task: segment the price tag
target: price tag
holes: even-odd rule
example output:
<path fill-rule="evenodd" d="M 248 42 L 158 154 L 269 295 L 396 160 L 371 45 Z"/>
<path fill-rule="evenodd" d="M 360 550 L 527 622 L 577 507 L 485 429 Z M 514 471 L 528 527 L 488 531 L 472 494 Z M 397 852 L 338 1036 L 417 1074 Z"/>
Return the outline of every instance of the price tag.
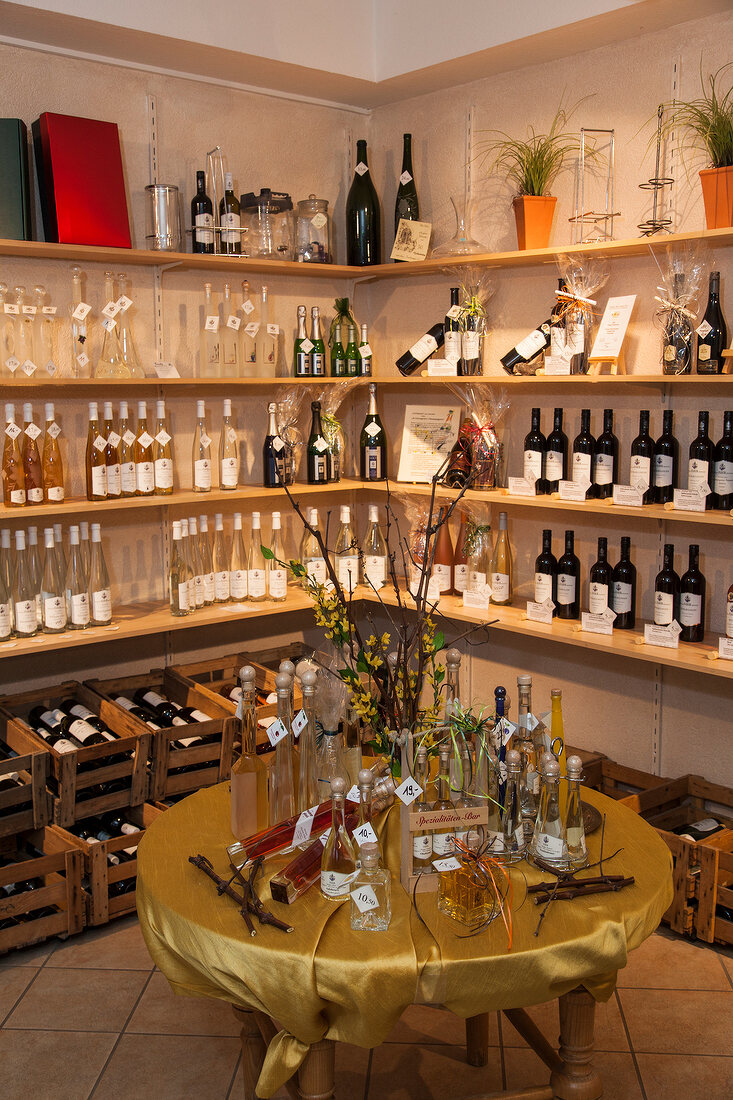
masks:
<path fill-rule="evenodd" d="M 53 306 L 42 306 L 42 314 L 46 316 L 55 317 L 57 313 L 57 307 Z"/>
<path fill-rule="evenodd" d="M 595 614 L 583 612 L 581 619 L 581 630 L 585 632 L 589 632 L 598 634 L 609 635 L 613 634 L 613 622 L 616 616 L 614 612 L 608 607 L 603 613 Z"/>
<path fill-rule="evenodd" d="M 101 311 L 107 319 L 114 319 L 118 312 L 120 307 L 116 301 L 108 301 Z"/>
<path fill-rule="evenodd" d="M 116 321 L 112 318 L 106 317 L 102 322 L 102 326 L 106 332 L 111 332 L 116 326 Z"/>
<path fill-rule="evenodd" d="M 368 842 L 378 842 L 376 834 L 371 824 L 366 823 L 354 830 L 353 835 L 360 846 Z"/>
<path fill-rule="evenodd" d="M 438 872 L 442 873 L 461 869 L 461 862 L 454 856 L 432 860 L 432 864 Z"/>
<path fill-rule="evenodd" d="M 45 364 L 45 369 L 51 378 L 56 374 L 56 365 L 52 359 L 48 359 L 50 360 Z"/>
<path fill-rule="evenodd" d="M 306 713 L 302 708 L 293 720 L 292 725 L 293 732 L 295 737 L 298 738 L 300 734 L 307 724 L 308 720 Z"/>
<path fill-rule="evenodd" d="M 671 624 L 661 626 L 653 624 L 645 624 L 644 631 L 644 643 L 648 645 L 653 645 L 668 648 L 677 649 L 679 645 L 679 636 L 681 628 L 675 619 Z"/>
<path fill-rule="evenodd" d="M 41 429 L 36 425 L 31 422 L 25 430 L 25 434 L 32 440 L 35 441 L 41 433 Z"/>
<path fill-rule="evenodd" d="M 157 377 L 164 378 L 175 378 L 180 377 L 178 370 L 172 362 L 166 361 L 159 361 L 154 363 L 154 369 Z"/>
<path fill-rule="evenodd" d="M 257 335 L 259 331 L 260 326 L 259 322 L 250 322 L 245 326 L 244 331 L 249 337 L 254 339 Z"/>
<path fill-rule="evenodd" d="M 369 343 L 365 343 L 358 348 L 358 351 L 360 358 L 364 359 L 372 357 L 373 353 L 371 347 Z"/>
<path fill-rule="evenodd" d="M 21 368 L 25 374 L 29 377 L 34 374 L 37 368 L 35 363 L 29 359 L 25 360 L 21 367 Z"/>
<path fill-rule="evenodd" d="M 700 325 L 696 330 L 696 332 L 700 338 L 705 339 L 709 334 L 712 330 L 712 327 L 707 320 L 704 319 Z"/>
<path fill-rule="evenodd" d="M 613 485 L 613 504 L 637 507 L 642 507 L 643 503 L 643 490 L 635 486 L 629 485 Z"/>
<path fill-rule="evenodd" d="M 455 377 L 457 374 L 457 363 L 442 358 L 436 359 L 432 358 L 427 361 L 427 377 Z"/>
<path fill-rule="evenodd" d="M 405 806 L 409 806 L 424 792 L 416 781 L 409 776 L 396 788 L 395 793 L 400 799 Z"/>
<path fill-rule="evenodd" d="M 248 297 L 243 303 L 241 307 L 242 312 L 248 317 L 255 309 L 255 307 L 251 300 Z"/>
<path fill-rule="evenodd" d="M 82 302 L 77 305 L 72 313 L 72 317 L 79 322 L 83 322 L 90 312 L 92 307 L 87 303 Z"/>
<path fill-rule="evenodd" d="M 328 445 L 323 437 L 319 436 L 314 444 L 315 449 L 320 453 L 324 452 L 328 449 Z"/>
<path fill-rule="evenodd" d="M 11 374 L 14 374 L 17 369 L 20 365 L 20 361 L 14 356 L 10 356 L 6 361 L 6 365 Z"/>
<path fill-rule="evenodd" d="M 406 185 L 407 183 L 411 182 L 413 178 L 409 171 L 404 170 L 399 178 L 402 185 Z"/>
<path fill-rule="evenodd" d="M 227 319 L 226 323 L 228 327 L 236 331 L 238 331 L 241 325 L 241 319 L 232 313 Z"/>
<path fill-rule="evenodd" d="M 76 361 L 80 368 L 84 369 L 89 363 L 89 358 L 85 352 L 82 352 L 76 356 Z"/>
<path fill-rule="evenodd" d="M 505 747 L 515 734 L 517 731 L 517 725 L 504 717 L 501 719 L 502 743 Z M 507 778 L 504 774 L 503 779 Z"/>
<path fill-rule="evenodd" d="M 674 505 L 675 509 L 702 512 L 706 511 L 706 497 L 710 490 L 707 483 L 693 490 L 674 490 Z"/>
<path fill-rule="evenodd" d="M 170 442 L 171 436 L 164 430 L 162 430 L 156 435 L 155 440 L 162 446 L 166 446 Z M 110 436 L 108 441 L 112 442 L 112 437 Z M 117 437 L 118 443 L 119 441 L 119 437 Z M 113 446 L 117 446 L 114 443 Z"/>
<path fill-rule="evenodd" d="M 106 440 L 98 434 L 94 440 L 93 443 L 94 448 L 101 453 L 106 449 Z"/>
<path fill-rule="evenodd" d="M 153 437 L 146 431 L 139 436 L 138 441 L 141 446 L 146 449 L 150 447 L 153 441 Z"/>
<path fill-rule="evenodd" d="M 272 745 L 276 746 L 282 739 L 288 735 L 288 731 L 282 720 L 278 718 L 273 722 L 270 725 L 267 730 L 267 735 Z"/>
<path fill-rule="evenodd" d="M 351 896 L 360 912 L 364 913 L 379 907 L 379 903 L 373 888 L 370 886 L 361 886 L 351 892 Z"/>
<path fill-rule="evenodd" d="M 723 659 L 733 660 L 733 639 L 720 637 L 719 642 L 719 649 L 718 656 Z"/>
<path fill-rule="evenodd" d="M 427 600 L 434 602 L 439 602 L 441 595 L 441 590 L 439 580 L 435 577 L 431 577 L 429 581 L 426 596 Z"/>
<path fill-rule="evenodd" d="M 322 212 L 317 212 L 311 220 L 311 224 L 317 229 L 321 229 L 327 222 L 327 216 Z"/>
<path fill-rule="evenodd" d="M 279 336 L 280 329 L 277 324 L 268 323 L 266 330 L 269 335 L 275 337 Z"/>
<path fill-rule="evenodd" d="M 24 305 L 22 308 L 23 315 L 28 316 L 35 316 L 37 312 L 37 307 L 33 305 Z"/>
<path fill-rule="evenodd" d="M 510 495 L 515 496 L 536 496 L 536 481 L 529 478 L 508 477 L 508 490 Z"/>
<path fill-rule="evenodd" d="M 125 443 L 127 447 L 131 447 L 135 441 L 135 436 L 133 432 L 128 428 L 122 438 Z"/>
<path fill-rule="evenodd" d="M 61 430 L 57 423 L 54 420 L 46 429 L 46 433 L 53 439 L 57 438 L 61 431 Z"/>
<path fill-rule="evenodd" d="M 117 308 L 120 313 L 125 313 L 132 306 L 133 302 L 130 298 L 122 294 L 117 300 L 116 304 Z"/>
<path fill-rule="evenodd" d="M 544 362 L 544 372 L 546 376 L 569 376 L 570 372 L 570 361 L 563 356 L 557 356 L 545 355 Z"/>
<path fill-rule="evenodd" d="M 361 176 L 367 172 L 368 172 L 368 166 L 362 162 L 359 162 L 355 168 L 356 173 Z"/>
<path fill-rule="evenodd" d="M 296 847 L 308 841 L 310 838 L 314 818 L 319 807 L 316 805 L 301 813 L 296 823 L 293 838 L 292 846 Z"/>
<path fill-rule="evenodd" d="M 453 320 L 457 320 L 460 318 L 462 311 L 462 307 L 459 305 L 453 305 L 447 310 L 446 316 Z"/>
<path fill-rule="evenodd" d="M 350 801 L 359 805 L 360 801 L 360 792 L 357 784 L 354 784 L 346 794 L 346 800 Z"/>
<path fill-rule="evenodd" d="M 218 315 L 207 315 L 205 321 L 205 325 L 204 327 L 206 331 L 217 332 L 219 328 L 219 319 Z"/>
<path fill-rule="evenodd" d="M 554 605 L 551 599 L 548 599 L 543 602 L 528 601 L 526 612 L 528 620 L 544 623 L 552 625 L 552 614 Z"/>
<path fill-rule="evenodd" d="M 301 351 L 307 355 L 310 354 L 314 347 L 314 345 L 309 338 L 305 338 L 301 344 Z"/>
<path fill-rule="evenodd" d="M 480 591 L 464 591 L 462 595 L 462 600 L 464 608 L 489 611 L 488 610 L 491 593 L 491 587 L 485 584 Z"/>
<path fill-rule="evenodd" d="M 22 429 L 14 422 L 11 422 L 6 425 L 5 433 L 11 440 L 15 440 L 21 433 Z"/>
<path fill-rule="evenodd" d="M 586 497 L 586 493 L 591 483 L 587 478 L 580 481 L 575 481 L 559 480 L 559 491 L 560 499 L 564 500 L 585 502 Z"/>
<path fill-rule="evenodd" d="M 211 438 L 205 433 L 203 433 L 200 439 L 201 446 L 204 448 L 208 448 L 211 443 Z"/>
<path fill-rule="evenodd" d="M 282 439 L 278 435 L 272 439 L 272 447 L 275 452 L 278 453 L 282 450 L 285 445 Z"/>
<path fill-rule="evenodd" d="M 9 303 L 4 303 L 4 313 L 12 315 L 19 315 L 20 309 L 17 304 Z"/>

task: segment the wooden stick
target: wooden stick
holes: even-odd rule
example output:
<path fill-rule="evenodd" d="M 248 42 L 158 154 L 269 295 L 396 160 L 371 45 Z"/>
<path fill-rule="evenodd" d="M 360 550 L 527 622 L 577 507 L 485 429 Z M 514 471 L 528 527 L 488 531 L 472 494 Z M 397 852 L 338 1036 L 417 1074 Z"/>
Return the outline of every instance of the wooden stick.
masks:
<path fill-rule="evenodd" d="M 245 899 L 216 874 L 209 860 L 201 854 L 189 858 L 189 862 L 202 871 L 217 885 L 220 893 L 224 893 L 231 898 L 241 907 L 245 904 Z M 259 911 L 252 900 L 248 898 L 247 903 L 248 912 L 256 914 L 261 924 L 268 924 L 278 928 L 283 931 L 289 933 L 294 931 L 293 927 L 286 924 L 271 914 L 262 906 L 262 912 Z M 250 933 L 253 936 L 257 934 L 253 926 Z"/>
<path fill-rule="evenodd" d="M 561 886 L 550 893 L 535 894 L 534 899 L 537 905 L 552 900 L 572 900 L 577 897 L 606 892 L 615 892 L 635 882 L 633 876 L 619 881 L 607 882 L 585 887 L 580 884 L 574 887 Z"/>

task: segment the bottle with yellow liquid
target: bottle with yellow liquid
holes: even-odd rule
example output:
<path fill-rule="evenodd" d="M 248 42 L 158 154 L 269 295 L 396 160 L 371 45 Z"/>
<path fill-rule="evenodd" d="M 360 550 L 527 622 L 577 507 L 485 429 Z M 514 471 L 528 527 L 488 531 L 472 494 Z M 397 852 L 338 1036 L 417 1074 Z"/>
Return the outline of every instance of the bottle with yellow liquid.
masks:
<path fill-rule="evenodd" d="M 551 689 L 551 748 L 554 755 L 558 758 L 560 765 L 560 774 L 564 777 L 567 773 L 567 764 L 564 727 L 562 709 L 562 691 L 558 689 Z"/>
<path fill-rule="evenodd" d="M 240 668 L 241 700 L 241 755 L 231 769 L 231 826 L 233 835 L 240 839 L 267 828 L 269 816 L 267 768 L 262 757 L 256 754 L 256 714 L 255 707 L 256 685 L 256 673 L 252 666 L 247 665 Z"/>

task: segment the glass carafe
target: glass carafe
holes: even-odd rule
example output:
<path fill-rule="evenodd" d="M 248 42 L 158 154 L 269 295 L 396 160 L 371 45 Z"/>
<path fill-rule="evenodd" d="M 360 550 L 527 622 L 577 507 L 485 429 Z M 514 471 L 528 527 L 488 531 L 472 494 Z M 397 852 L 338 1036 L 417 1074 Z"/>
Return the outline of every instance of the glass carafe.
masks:
<path fill-rule="evenodd" d="M 487 252 L 487 247 L 477 241 L 471 236 L 470 225 L 472 211 L 470 202 L 465 195 L 451 195 L 451 201 L 454 208 L 457 226 L 454 236 L 448 241 L 432 250 L 431 257 L 443 257 L 459 255 L 474 255 Z"/>

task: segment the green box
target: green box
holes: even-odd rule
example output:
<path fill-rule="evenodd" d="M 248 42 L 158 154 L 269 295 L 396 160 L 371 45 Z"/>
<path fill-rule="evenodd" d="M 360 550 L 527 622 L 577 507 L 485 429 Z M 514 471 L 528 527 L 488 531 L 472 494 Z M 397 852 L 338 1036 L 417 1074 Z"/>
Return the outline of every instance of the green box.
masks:
<path fill-rule="evenodd" d="M 0 239 L 32 240 L 31 219 L 31 203 L 27 127 L 21 119 L 0 118 Z"/>

